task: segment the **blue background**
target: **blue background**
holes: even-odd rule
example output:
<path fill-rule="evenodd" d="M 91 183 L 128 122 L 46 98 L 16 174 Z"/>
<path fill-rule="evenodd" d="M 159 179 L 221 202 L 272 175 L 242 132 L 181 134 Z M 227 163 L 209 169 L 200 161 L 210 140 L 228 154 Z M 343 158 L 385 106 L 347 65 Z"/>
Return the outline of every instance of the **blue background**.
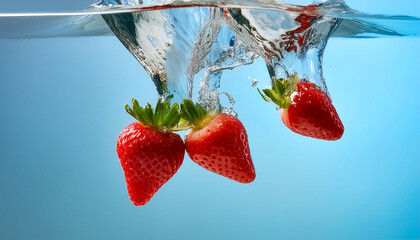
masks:
<path fill-rule="evenodd" d="M 142 103 L 156 101 L 155 87 L 143 69 L 115 37 L 90 37 L 17 40 L 0 40 L 0 239 L 420 239 L 420 57 L 420 38 L 330 39 L 324 57 L 324 73 L 333 101 L 346 129 L 342 139 L 334 142 L 321 141 L 300 136 L 289 131 L 282 123 L 274 105 L 265 103 L 251 85 L 249 77 L 265 82 L 268 77 L 264 64 L 260 59 L 256 64 L 225 72 L 220 88 L 228 91 L 236 100 L 235 109 L 247 129 L 257 177 L 252 184 L 239 184 L 202 169 L 186 157 L 180 170 L 155 196 L 145 207 L 134 207 L 128 199 L 123 173 L 115 151 L 116 140 L 120 131 L 133 120 L 124 110 L 123 106 L 136 96 Z"/>

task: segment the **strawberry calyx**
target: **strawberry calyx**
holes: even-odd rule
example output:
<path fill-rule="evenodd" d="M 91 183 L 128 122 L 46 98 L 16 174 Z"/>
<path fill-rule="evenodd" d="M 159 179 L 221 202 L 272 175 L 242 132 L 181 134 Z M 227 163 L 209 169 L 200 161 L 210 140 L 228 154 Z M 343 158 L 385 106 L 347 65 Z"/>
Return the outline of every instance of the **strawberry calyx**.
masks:
<path fill-rule="evenodd" d="M 286 79 L 281 78 L 275 80 L 272 84 L 272 89 L 266 88 L 261 91 L 257 89 L 263 99 L 267 102 L 273 102 L 281 108 L 287 109 L 292 102 L 291 97 L 293 93 L 297 91 L 297 84 L 299 81 L 299 78 L 297 72 Z"/>
<path fill-rule="evenodd" d="M 202 128 L 208 124 L 209 122 L 215 118 L 217 112 L 212 110 L 206 109 L 208 108 L 198 103 L 194 104 L 192 100 L 187 99 L 183 99 L 181 105 L 181 111 L 180 109 L 182 120 L 188 122 L 191 128 L 195 130 L 201 129 Z"/>
<path fill-rule="evenodd" d="M 148 102 L 144 108 L 140 106 L 137 100 L 133 98 L 132 103 L 133 107 L 131 108 L 126 103 L 125 108 L 127 112 L 141 123 L 146 126 L 148 126 L 158 131 L 165 132 L 173 129 L 177 125 L 178 125 L 181 119 L 181 115 L 179 111 L 179 105 L 175 102 L 171 107 L 170 103 L 170 99 L 173 97 L 170 95 L 165 98 L 159 98 L 155 108 L 153 108 Z"/>

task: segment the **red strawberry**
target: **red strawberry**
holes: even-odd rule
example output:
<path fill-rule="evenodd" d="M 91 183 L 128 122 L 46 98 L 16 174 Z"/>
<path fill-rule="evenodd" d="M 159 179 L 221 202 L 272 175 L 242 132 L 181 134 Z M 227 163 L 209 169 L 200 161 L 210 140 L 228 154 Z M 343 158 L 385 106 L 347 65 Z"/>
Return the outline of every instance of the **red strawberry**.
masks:
<path fill-rule="evenodd" d="M 128 193 L 133 204 L 137 206 L 145 205 L 161 187 L 164 184 L 175 174 L 182 164 L 185 152 L 183 141 L 179 135 L 166 130 L 176 125 L 180 119 L 180 115 L 178 109 L 178 104 L 174 104 L 171 109 L 168 102 L 159 101 L 154 112 L 149 103 L 144 110 L 139 106 L 137 101 L 133 98 L 133 110 L 126 104 L 126 109 L 128 113 L 139 120 L 141 122 L 135 122 L 127 126 L 120 134 L 117 143 L 117 152 L 126 178 Z"/>
<path fill-rule="evenodd" d="M 181 109 L 182 116 L 194 125 L 185 138 L 185 145 L 187 153 L 192 160 L 199 165 L 208 170 L 241 183 L 249 183 L 253 181 L 256 175 L 250 152 L 246 130 L 240 121 L 235 117 L 227 114 L 219 113 L 209 113 L 199 104 L 194 105 L 190 100 L 184 100 Z"/>
<path fill-rule="evenodd" d="M 263 90 L 266 95 L 261 94 L 266 101 L 272 101 L 281 107 L 281 119 L 286 126 L 294 132 L 302 135 L 319 139 L 330 140 L 336 140 L 341 138 L 344 131 L 344 127 L 328 95 L 313 83 L 305 82 L 300 82 L 296 74 L 286 81 L 281 79 L 276 80 L 273 84 L 273 88 Z"/>

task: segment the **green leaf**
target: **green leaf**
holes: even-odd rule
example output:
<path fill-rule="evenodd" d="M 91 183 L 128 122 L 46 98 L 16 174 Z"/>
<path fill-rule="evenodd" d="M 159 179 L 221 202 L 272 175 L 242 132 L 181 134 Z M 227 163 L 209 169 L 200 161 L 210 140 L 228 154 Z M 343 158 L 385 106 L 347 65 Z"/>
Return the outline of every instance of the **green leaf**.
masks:
<path fill-rule="evenodd" d="M 257 88 L 258 91 L 263 99 L 267 102 L 272 102 L 272 100 L 260 91 L 261 90 Z"/>
<path fill-rule="evenodd" d="M 282 106 L 283 102 L 283 97 L 285 96 L 281 96 L 274 91 L 270 89 L 263 89 L 263 91 L 276 105 L 281 106 Z"/>
<path fill-rule="evenodd" d="M 126 104 L 125 108 L 128 113 L 139 121 L 144 125 L 150 126 L 159 131 L 166 129 L 170 129 L 177 125 L 181 119 L 181 115 L 178 103 L 175 103 L 171 106 L 169 102 L 173 96 L 168 96 L 165 98 L 159 98 L 154 109 L 148 102 L 144 108 L 141 107 L 136 99 L 132 98 L 132 108 Z"/>
<path fill-rule="evenodd" d="M 145 115 L 146 124 L 150 126 L 156 126 L 154 122 L 154 117 L 153 119 L 154 114 L 153 113 L 153 109 L 149 103 L 147 103 L 145 109 L 144 107 Z"/>
<path fill-rule="evenodd" d="M 140 107 L 136 99 L 133 98 L 132 100 L 133 108 L 133 112 L 135 116 L 134 117 L 139 121 L 142 123 L 145 123 L 144 115 L 144 111 L 142 107 Z"/>
<path fill-rule="evenodd" d="M 203 118 L 207 115 L 207 111 L 206 108 L 201 105 L 202 104 L 197 103 L 195 104 L 197 111 L 198 116 L 198 120 L 199 120 Z"/>
<path fill-rule="evenodd" d="M 183 101 L 181 105 L 181 117 L 186 120 L 191 124 L 194 125 L 202 119 L 206 117 L 208 115 L 208 111 L 205 107 L 198 103 L 194 104 L 191 100 L 187 99 L 183 99 Z"/>
<path fill-rule="evenodd" d="M 185 104 L 181 103 L 180 107 L 181 109 L 181 118 L 184 119 L 189 119 L 189 115 L 185 106 Z"/>
<path fill-rule="evenodd" d="M 196 108 L 194 104 L 191 100 L 187 99 L 183 99 L 183 103 L 185 107 L 184 108 L 183 110 L 186 112 L 186 116 L 185 116 L 187 120 L 194 124 L 199 118 L 197 109 Z"/>
<path fill-rule="evenodd" d="M 162 125 L 168 128 L 171 128 L 178 124 L 181 118 L 180 114 L 179 113 L 179 107 L 178 103 L 174 103 L 168 113 L 163 119 L 163 123 Z"/>
<path fill-rule="evenodd" d="M 136 116 L 134 112 L 129 106 L 128 104 L 125 104 L 125 108 L 126 112 L 135 118 L 136 118 Z"/>
<path fill-rule="evenodd" d="M 154 114 L 153 119 L 154 124 L 157 128 L 161 128 L 162 126 L 162 122 L 163 118 L 167 112 L 166 105 L 167 104 L 163 103 L 161 99 L 159 99 L 156 105 Z"/>
<path fill-rule="evenodd" d="M 278 95 L 283 96 L 284 93 L 286 88 L 282 82 L 278 80 L 276 80 L 274 84 L 273 89 Z"/>
<path fill-rule="evenodd" d="M 292 74 L 294 75 L 289 76 L 288 80 L 287 81 L 286 90 L 286 94 L 290 95 L 293 92 L 297 90 L 296 84 L 300 81 L 299 76 L 298 77 L 297 73 Z"/>
<path fill-rule="evenodd" d="M 267 96 L 273 101 L 275 102 L 276 98 L 276 94 L 277 95 L 273 90 L 269 89 L 263 89 L 263 91 L 265 94 Z"/>
<path fill-rule="evenodd" d="M 298 76 L 296 72 L 292 75 L 288 75 L 287 79 L 280 78 L 272 81 L 272 87 L 271 89 L 267 89 L 267 88 L 260 91 L 260 89 L 257 89 L 260 94 L 265 101 L 270 102 L 274 102 L 274 103 L 282 108 L 288 108 L 290 104 L 290 95 L 297 90 L 296 84 L 300 81 Z"/>

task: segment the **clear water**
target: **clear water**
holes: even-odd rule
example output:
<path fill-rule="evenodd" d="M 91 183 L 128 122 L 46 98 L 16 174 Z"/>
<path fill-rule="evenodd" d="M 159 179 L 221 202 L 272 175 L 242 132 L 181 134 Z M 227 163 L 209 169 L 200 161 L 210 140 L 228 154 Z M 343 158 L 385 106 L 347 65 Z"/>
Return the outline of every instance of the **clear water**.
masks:
<path fill-rule="evenodd" d="M 230 22 L 222 24 L 214 44 L 207 45 L 213 54 L 204 56 L 206 67 L 192 65 L 190 59 L 195 48 L 191 41 L 200 35 L 200 29 L 209 22 L 211 6 L 131 13 L 139 6 L 117 7 L 79 12 L 66 8 L 49 10 L 57 16 L 46 16 L 42 9 L 19 13 L 10 6 L 0 14 L 0 117 L 0 239 L 284 239 L 420 239 L 420 130 L 417 124 L 420 120 L 419 73 L 419 4 L 415 2 L 381 2 L 346 1 L 351 9 L 324 4 L 320 16 L 328 20 L 341 19 L 340 23 L 324 49 L 322 44 L 315 44 L 313 49 L 326 50 L 308 56 L 309 60 L 322 66 L 321 72 L 312 72 L 302 67 L 301 55 L 293 54 L 273 64 L 275 75 L 281 74 L 283 63 L 313 78 L 316 83 L 328 90 L 346 128 L 343 138 L 335 142 L 320 141 L 296 135 L 283 126 L 275 107 L 263 101 L 253 86 L 264 87 L 271 79 L 265 63 L 270 57 L 254 59 L 255 53 L 249 51 L 253 36 L 237 36 L 233 44 L 238 46 L 229 58 L 223 58 L 225 52 L 231 52 L 232 28 L 244 26 Z M 175 22 L 177 31 L 183 34 L 174 35 L 174 42 L 184 41 L 183 48 L 175 48 L 163 61 L 155 54 L 156 64 L 143 65 L 155 67 L 158 73 L 166 72 L 171 89 L 185 97 L 192 91 L 197 98 L 200 80 L 209 84 L 209 90 L 228 93 L 234 100 L 233 108 L 247 129 L 258 178 L 250 185 L 238 184 L 201 169 L 187 158 L 179 171 L 156 195 L 148 205 L 139 208 L 131 205 L 126 192 L 124 179 L 115 150 L 115 143 L 120 130 L 133 121 L 123 108 L 134 96 L 143 103 L 157 101 L 156 85 L 150 79 L 151 70 L 144 71 L 137 61 L 112 33 L 101 16 L 99 11 L 125 11 L 126 16 L 164 16 L 172 20 L 172 16 L 194 12 L 202 15 L 193 22 L 193 16 L 182 17 Z M 246 10 L 277 17 L 291 16 L 290 7 L 302 14 L 302 8 L 292 5 L 266 1 L 240 2 L 254 8 Z M 234 69 L 230 71 L 212 72 L 217 66 Z M 189 72 L 198 72 L 192 85 L 189 81 Z M 224 95 L 221 99 L 223 106 L 232 106 Z M 255 7 L 284 10 L 279 12 L 262 10 Z M 289 1 L 293 3 L 306 4 L 312 1 Z M 158 21 L 143 25 L 143 31 Z M 166 30 L 157 36 L 168 36 Z M 175 63 L 172 59 L 185 59 Z M 255 50 L 260 56 L 265 53 Z"/>

